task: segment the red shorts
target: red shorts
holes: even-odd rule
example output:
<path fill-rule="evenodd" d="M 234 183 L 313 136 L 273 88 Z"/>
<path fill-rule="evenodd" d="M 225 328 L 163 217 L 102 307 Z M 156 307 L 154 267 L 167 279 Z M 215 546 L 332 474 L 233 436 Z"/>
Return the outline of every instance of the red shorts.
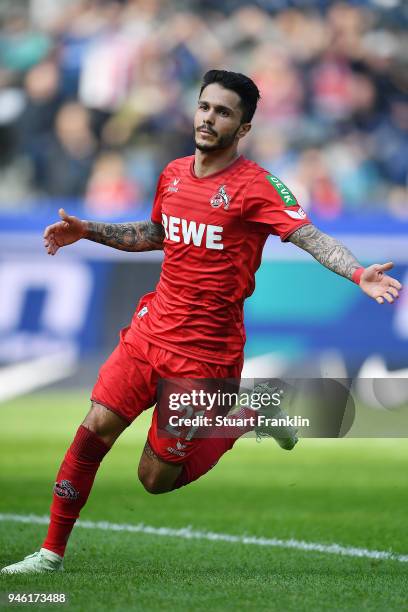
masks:
<path fill-rule="evenodd" d="M 241 378 L 242 362 L 231 365 L 220 365 L 201 361 L 175 353 L 150 343 L 140 336 L 132 328 L 128 327 L 121 331 L 119 344 L 101 368 L 91 396 L 92 400 L 108 408 L 130 424 L 140 414 L 154 405 L 157 400 L 157 388 L 160 379 L 189 378 L 195 379 L 204 378 L 212 379 Z M 203 440 L 198 439 L 189 441 L 182 439 L 182 451 L 176 438 L 166 438 L 158 435 L 157 426 L 157 409 L 155 409 L 148 435 L 149 443 L 156 455 L 166 462 L 175 463 L 184 463 L 190 455 L 198 449 Z"/>

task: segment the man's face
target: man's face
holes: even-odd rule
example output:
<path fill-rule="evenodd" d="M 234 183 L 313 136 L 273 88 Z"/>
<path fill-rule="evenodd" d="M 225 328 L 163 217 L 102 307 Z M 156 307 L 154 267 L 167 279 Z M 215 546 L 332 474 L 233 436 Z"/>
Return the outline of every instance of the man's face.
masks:
<path fill-rule="evenodd" d="M 210 152 L 225 149 L 231 146 L 249 131 L 251 124 L 241 124 L 242 118 L 242 110 L 240 106 L 240 97 L 234 91 L 226 89 L 217 83 L 213 83 L 205 87 L 198 102 L 198 106 L 194 120 L 194 132 L 196 148 L 204 152 Z"/>

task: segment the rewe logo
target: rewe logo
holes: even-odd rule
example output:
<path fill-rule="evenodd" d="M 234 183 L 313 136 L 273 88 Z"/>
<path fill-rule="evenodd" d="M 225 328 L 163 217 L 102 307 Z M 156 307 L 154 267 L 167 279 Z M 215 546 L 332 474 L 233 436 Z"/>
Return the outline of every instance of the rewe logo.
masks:
<path fill-rule="evenodd" d="M 171 241 L 178 243 L 182 241 L 187 245 L 192 244 L 197 247 L 204 246 L 208 249 L 219 250 L 223 249 L 222 237 L 223 227 L 200 223 L 198 224 L 194 221 L 189 221 L 178 217 L 168 216 L 162 212 L 162 222 L 166 238 Z"/>

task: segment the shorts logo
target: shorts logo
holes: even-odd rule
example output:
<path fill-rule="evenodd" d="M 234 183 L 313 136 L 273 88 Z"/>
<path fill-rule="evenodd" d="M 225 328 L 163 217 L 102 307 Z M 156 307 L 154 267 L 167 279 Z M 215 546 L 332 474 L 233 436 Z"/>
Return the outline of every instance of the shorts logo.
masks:
<path fill-rule="evenodd" d="M 178 456 L 183 457 L 187 454 L 186 453 L 179 450 L 177 450 L 171 447 L 167 447 L 167 449 L 166 450 L 171 453 Z"/>
<path fill-rule="evenodd" d="M 59 497 L 72 500 L 76 500 L 79 496 L 79 492 L 75 488 L 69 480 L 61 480 L 60 482 L 56 482 L 54 488 L 54 493 Z"/>
<path fill-rule="evenodd" d="M 229 195 L 227 194 L 225 185 L 221 185 L 223 186 L 220 186 L 217 193 L 210 199 L 210 203 L 213 208 L 218 208 L 223 205 L 225 210 L 228 210 L 230 201 L 231 199 Z"/>

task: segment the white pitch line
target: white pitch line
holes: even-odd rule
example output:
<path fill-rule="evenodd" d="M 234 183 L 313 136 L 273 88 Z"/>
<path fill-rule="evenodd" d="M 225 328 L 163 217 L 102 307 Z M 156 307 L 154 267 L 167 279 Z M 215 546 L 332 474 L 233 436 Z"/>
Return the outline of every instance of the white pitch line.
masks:
<path fill-rule="evenodd" d="M 344 546 L 337 544 L 324 544 L 292 539 L 283 540 L 276 538 L 270 538 L 242 535 L 236 535 L 199 530 L 195 530 L 190 527 L 181 528 L 157 527 L 150 526 L 140 523 L 135 525 L 129 524 L 120 524 L 103 521 L 94 522 L 94 521 L 79 520 L 75 525 L 80 528 L 122 532 L 139 533 L 157 536 L 171 537 L 192 540 L 200 540 L 224 542 L 235 544 L 240 544 L 301 550 L 302 551 L 323 553 L 380 560 L 391 560 L 408 563 L 408 556 L 388 551 L 380 551 L 361 548 Z M 32 514 L 26 515 L 0 513 L 0 521 L 47 525 L 49 521 L 49 516 L 40 516 Z"/>

